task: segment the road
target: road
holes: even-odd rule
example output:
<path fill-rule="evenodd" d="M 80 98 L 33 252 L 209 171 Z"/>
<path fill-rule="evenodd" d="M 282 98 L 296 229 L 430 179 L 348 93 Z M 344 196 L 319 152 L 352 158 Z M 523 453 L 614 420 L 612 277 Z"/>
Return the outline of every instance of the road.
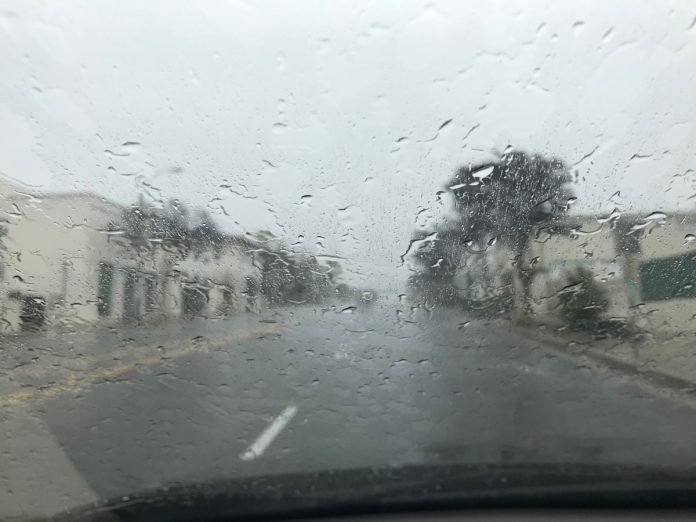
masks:
<path fill-rule="evenodd" d="M 200 350 L 202 335 L 186 336 L 186 326 L 179 327 L 176 351 L 173 337 L 157 345 L 162 353 L 140 353 L 141 363 L 119 363 L 118 372 L 101 363 L 83 368 L 78 378 L 54 379 L 47 392 L 36 392 L 37 383 L 5 394 L 0 428 L 6 436 L 0 446 L 0 517 L 37 516 L 101 498 L 110 498 L 173 482 L 186 482 L 222 477 L 353 467 L 380 467 L 426 462 L 574 461 L 678 463 L 694 459 L 692 435 L 696 430 L 696 411 L 690 402 L 655 391 L 635 377 L 617 374 L 572 357 L 563 357 L 521 336 L 506 323 L 468 320 L 458 311 L 399 315 L 395 305 L 376 306 L 351 313 L 309 307 L 258 316 L 224 334 L 225 323 L 215 325 L 216 340 Z"/>

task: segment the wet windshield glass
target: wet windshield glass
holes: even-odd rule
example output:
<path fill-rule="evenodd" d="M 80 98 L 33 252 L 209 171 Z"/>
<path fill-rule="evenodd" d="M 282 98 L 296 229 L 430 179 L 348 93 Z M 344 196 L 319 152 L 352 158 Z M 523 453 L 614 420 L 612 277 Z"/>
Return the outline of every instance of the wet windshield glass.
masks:
<path fill-rule="evenodd" d="M 546 2 L 180 2 L 40 3 L 4 0 L 0 13 L 0 261 L 0 517 L 30 518 L 177 483 L 346 469 L 402 468 L 410 465 L 584 463 L 682 466 L 694 460 L 696 360 L 692 353 L 696 320 L 696 142 L 695 117 L 696 6 L 689 1 L 553 4 Z"/>

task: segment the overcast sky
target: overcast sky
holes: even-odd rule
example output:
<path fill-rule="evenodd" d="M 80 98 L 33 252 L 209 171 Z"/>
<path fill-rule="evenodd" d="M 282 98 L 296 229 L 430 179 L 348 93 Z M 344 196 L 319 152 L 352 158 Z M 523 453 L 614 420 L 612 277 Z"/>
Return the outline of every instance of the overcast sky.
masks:
<path fill-rule="evenodd" d="M 48 1 L 2 0 L 0 6 L 0 173 L 48 191 L 88 190 L 128 204 L 142 191 L 154 200 L 176 197 L 211 210 L 226 230 L 237 232 L 269 229 L 300 249 L 348 257 L 352 271 L 374 282 L 375 274 L 407 275 L 399 260 L 415 227 L 424 226 L 439 212 L 435 194 L 457 165 L 489 158 L 492 150 L 514 147 L 558 156 L 579 171 L 578 211 L 608 213 L 615 207 L 643 212 L 693 209 L 696 182 L 696 1 L 541 2 L 299 1 Z"/>

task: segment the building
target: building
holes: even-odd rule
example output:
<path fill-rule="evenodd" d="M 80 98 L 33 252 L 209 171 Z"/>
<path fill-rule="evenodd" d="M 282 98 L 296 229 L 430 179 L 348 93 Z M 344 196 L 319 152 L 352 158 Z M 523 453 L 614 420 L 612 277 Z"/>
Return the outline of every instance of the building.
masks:
<path fill-rule="evenodd" d="M 609 302 L 604 317 L 630 321 L 650 332 L 672 334 L 696 329 L 696 213 L 654 213 L 649 215 L 623 214 L 617 212 L 606 218 L 579 215 L 566 217 L 564 221 L 555 225 L 553 234 L 541 226 L 531 241 L 523 262 L 531 269 L 530 300 L 531 311 L 538 320 L 558 320 L 560 316 L 561 296 L 567 291 L 578 271 L 585 270 L 602 289 Z M 467 253 L 455 280 L 463 299 L 489 299 L 512 287 L 519 301 L 520 285 L 516 275 L 516 258 L 513 252 L 499 244 L 478 253 Z"/>
<path fill-rule="evenodd" d="M 96 325 L 111 326 L 126 323 L 160 322 L 179 317 L 225 315 L 240 310 L 258 308 L 255 290 L 260 285 L 261 271 L 254 264 L 249 240 L 223 234 L 214 242 L 199 241 L 194 248 L 155 234 L 138 234 L 123 224 L 126 212 L 139 212 L 90 193 L 44 194 L 0 178 L 1 245 L 0 294 L 0 332 L 7 333 L 43 328 L 74 329 Z"/>

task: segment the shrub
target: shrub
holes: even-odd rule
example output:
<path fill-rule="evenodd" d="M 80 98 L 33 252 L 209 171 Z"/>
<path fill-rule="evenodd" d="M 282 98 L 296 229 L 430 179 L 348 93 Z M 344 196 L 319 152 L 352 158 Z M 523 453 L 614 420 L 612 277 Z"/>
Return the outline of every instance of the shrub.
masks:
<path fill-rule="evenodd" d="M 568 274 L 566 287 L 561 291 L 559 298 L 562 317 L 573 327 L 588 329 L 597 326 L 607 310 L 609 303 L 606 290 L 595 280 L 591 271 L 585 268 L 580 267 Z"/>

